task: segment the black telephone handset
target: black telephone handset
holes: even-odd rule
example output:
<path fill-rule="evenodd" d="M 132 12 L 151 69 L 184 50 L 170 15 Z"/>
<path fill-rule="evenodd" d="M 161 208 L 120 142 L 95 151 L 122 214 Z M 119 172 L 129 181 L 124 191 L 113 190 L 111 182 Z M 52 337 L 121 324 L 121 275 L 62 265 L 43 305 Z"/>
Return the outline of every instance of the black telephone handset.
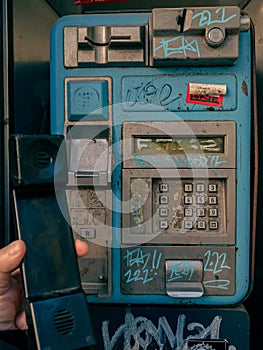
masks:
<path fill-rule="evenodd" d="M 86 298 L 81 285 L 72 232 L 67 220 L 62 213 L 57 201 L 56 195 L 65 196 L 65 185 L 67 176 L 66 163 L 66 155 L 59 160 L 60 164 L 55 166 L 58 150 L 63 144 L 63 136 L 53 135 L 11 135 L 10 140 L 10 155 L 11 177 L 13 192 L 14 211 L 17 237 L 26 243 L 27 251 L 22 264 L 22 278 L 26 303 L 26 309 L 29 334 L 29 349 L 60 350 L 88 349 L 95 344 Z M 58 187 L 62 189 L 55 192 L 54 181 L 55 171 L 60 173 L 55 177 L 59 179 Z M 60 201 L 60 206 L 66 203 L 66 196 L 64 201 Z"/>

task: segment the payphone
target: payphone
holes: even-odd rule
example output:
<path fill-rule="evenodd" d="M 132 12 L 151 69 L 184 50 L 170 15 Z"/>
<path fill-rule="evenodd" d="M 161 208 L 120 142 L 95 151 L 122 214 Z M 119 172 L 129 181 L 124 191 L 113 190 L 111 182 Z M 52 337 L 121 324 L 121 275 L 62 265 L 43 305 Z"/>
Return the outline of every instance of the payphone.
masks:
<path fill-rule="evenodd" d="M 80 260 L 79 266 L 83 287 L 87 293 L 89 302 L 184 305 L 231 305 L 240 303 L 249 293 L 251 279 L 251 197 L 251 174 L 253 147 L 252 87 L 253 83 L 251 27 L 250 19 L 236 6 L 157 8 L 149 11 L 77 15 L 63 17 L 54 25 L 51 35 L 51 134 L 64 134 L 68 158 L 67 200 L 71 226 L 76 237 L 88 241 L 90 248 L 88 256 Z"/>

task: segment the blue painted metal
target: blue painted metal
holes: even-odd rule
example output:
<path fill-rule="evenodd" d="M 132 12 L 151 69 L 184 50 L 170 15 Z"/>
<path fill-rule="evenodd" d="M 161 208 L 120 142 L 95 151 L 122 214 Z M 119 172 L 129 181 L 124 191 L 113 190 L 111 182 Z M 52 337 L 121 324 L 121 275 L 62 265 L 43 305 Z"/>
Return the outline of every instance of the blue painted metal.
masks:
<path fill-rule="evenodd" d="M 113 142 L 118 143 L 114 150 L 114 161 L 116 165 L 121 164 L 122 158 L 121 128 L 124 121 L 169 121 L 179 118 L 185 121 L 217 121 L 232 120 L 236 122 L 236 176 L 237 180 L 236 201 L 236 290 L 233 296 L 204 296 L 200 298 L 182 299 L 172 298 L 162 295 L 125 295 L 121 293 L 120 288 L 121 277 L 120 272 L 121 261 L 119 249 L 113 249 L 112 269 L 113 273 L 113 287 L 112 296 L 104 299 L 91 295 L 87 297 L 90 302 L 108 303 L 165 304 L 225 305 L 239 304 L 246 296 L 250 287 L 250 179 L 251 125 L 251 102 L 250 97 L 251 81 L 250 32 L 241 32 L 239 36 L 239 58 L 234 66 L 196 67 L 133 67 L 132 62 L 123 67 L 96 67 L 68 69 L 64 67 L 63 31 L 65 26 L 125 25 L 147 24 L 151 13 L 117 14 L 68 16 L 60 19 L 53 28 L 51 35 L 51 134 L 63 134 L 64 130 L 65 97 L 64 86 L 64 78 L 77 77 L 112 77 L 113 133 Z M 165 106 L 168 112 L 160 112 L 160 100 L 153 99 L 143 105 L 138 103 L 134 106 L 124 101 L 131 83 L 141 82 L 145 84 L 150 80 L 156 80 L 157 87 L 168 81 L 175 81 L 175 97 L 182 93 L 182 98 L 173 101 Z M 195 82 L 216 84 L 221 83 L 226 84 L 230 93 L 225 96 L 222 108 L 210 108 L 206 106 L 187 104 L 185 100 L 188 82 Z M 113 200 L 113 239 L 116 244 L 120 241 L 121 229 L 121 209 L 120 204 Z M 113 173 L 112 188 L 117 199 L 121 199 L 121 170 L 120 166 L 116 166 Z M 104 119 L 106 114 L 102 114 Z"/>

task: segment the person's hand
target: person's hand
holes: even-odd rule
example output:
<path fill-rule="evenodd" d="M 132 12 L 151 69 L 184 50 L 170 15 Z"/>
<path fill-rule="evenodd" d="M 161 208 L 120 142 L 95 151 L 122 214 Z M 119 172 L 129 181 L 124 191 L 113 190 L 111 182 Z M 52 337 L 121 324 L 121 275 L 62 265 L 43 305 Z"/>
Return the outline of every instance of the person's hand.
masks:
<path fill-rule="evenodd" d="M 0 330 L 4 330 L 19 329 L 23 330 L 27 329 L 25 312 L 22 310 L 23 302 L 21 286 L 19 282 L 19 270 L 17 269 L 21 262 L 26 252 L 26 246 L 24 242 L 18 239 L 0 250 Z M 85 256 L 88 252 L 88 248 L 87 244 L 77 239 L 75 243 L 76 252 L 79 257 Z"/>

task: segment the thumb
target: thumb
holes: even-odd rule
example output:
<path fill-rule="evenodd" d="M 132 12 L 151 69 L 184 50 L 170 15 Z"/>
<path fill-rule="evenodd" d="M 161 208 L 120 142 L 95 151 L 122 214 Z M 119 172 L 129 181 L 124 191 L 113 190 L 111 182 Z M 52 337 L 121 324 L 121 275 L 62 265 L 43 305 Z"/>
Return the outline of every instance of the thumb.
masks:
<path fill-rule="evenodd" d="M 20 312 L 16 317 L 15 323 L 17 327 L 21 330 L 27 330 L 28 326 L 27 328 L 26 315 L 26 314 L 24 310 Z"/>
<path fill-rule="evenodd" d="M 19 266 L 24 256 L 26 251 L 26 247 L 24 242 L 21 240 L 17 240 L 8 245 L 0 250 L 0 295 L 4 293 L 8 289 L 9 285 L 10 277 L 10 273 Z"/>

